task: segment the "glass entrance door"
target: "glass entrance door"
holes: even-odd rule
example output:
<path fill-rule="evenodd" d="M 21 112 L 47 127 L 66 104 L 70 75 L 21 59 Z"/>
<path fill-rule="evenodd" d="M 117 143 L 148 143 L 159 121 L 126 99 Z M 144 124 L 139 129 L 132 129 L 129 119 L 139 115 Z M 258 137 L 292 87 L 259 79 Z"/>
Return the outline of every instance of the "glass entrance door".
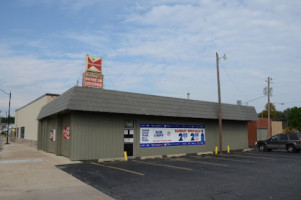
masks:
<path fill-rule="evenodd" d="M 128 156 L 133 156 L 133 151 L 134 135 L 134 122 L 132 121 L 126 120 L 124 123 L 124 151 L 126 151 Z"/>

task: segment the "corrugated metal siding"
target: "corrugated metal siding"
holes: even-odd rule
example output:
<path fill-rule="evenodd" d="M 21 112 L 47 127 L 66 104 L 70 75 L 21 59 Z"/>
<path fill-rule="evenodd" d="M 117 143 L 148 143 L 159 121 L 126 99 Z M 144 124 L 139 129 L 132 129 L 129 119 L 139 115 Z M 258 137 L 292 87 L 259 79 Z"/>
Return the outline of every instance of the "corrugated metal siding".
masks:
<path fill-rule="evenodd" d="M 48 133 L 47 129 L 48 131 L 48 119 L 44 119 L 46 120 L 43 120 L 43 134 L 42 132 L 43 138 L 43 150 L 48 152 L 48 143 L 49 135 L 46 133 Z"/>
<path fill-rule="evenodd" d="M 54 153 L 58 155 L 62 155 L 68 157 L 70 157 L 70 141 L 65 141 L 63 138 L 63 127 L 66 126 L 70 126 L 71 122 L 70 123 L 70 118 L 69 114 L 64 116 L 58 116 L 55 118 L 46 118 L 42 120 L 39 121 L 38 136 L 38 149 L 45 150 L 43 151 Z M 52 130 L 55 129 L 56 131 L 56 137 L 55 141 L 50 141 L 50 130 Z"/>
<path fill-rule="evenodd" d="M 57 140 L 55 141 L 50 141 L 50 130 L 51 130 L 55 129 L 57 132 L 57 123 L 58 119 L 56 118 L 46 118 L 44 119 L 39 121 L 38 134 L 38 149 L 53 153 L 57 153 Z"/>
<path fill-rule="evenodd" d="M 40 150 L 42 150 L 42 135 L 43 121 L 41 120 L 39 121 L 38 122 L 38 129 L 37 133 L 38 135 L 37 136 L 38 140 L 36 141 L 38 141 L 37 145 L 37 149 Z"/>
<path fill-rule="evenodd" d="M 214 151 L 215 146 L 218 146 L 218 120 L 192 120 L 177 118 L 158 117 L 127 115 L 121 115 L 105 114 L 95 113 L 77 112 L 72 115 L 72 153 L 71 160 L 84 160 L 106 158 L 123 157 L 123 128 L 125 120 L 135 120 L 134 147 L 134 157 L 156 155 L 164 155 L 182 153 L 192 153 L 210 151 Z M 148 148 L 140 148 L 140 123 L 183 124 L 192 124 L 205 125 L 206 135 L 206 145 L 176 147 Z M 223 121 L 223 150 L 226 150 L 228 144 L 232 150 L 239 149 L 243 149 L 248 147 L 248 131 L 247 122 L 227 121 Z"/>
<path fill-rule="evenodd" d="M 223 150 L 226 150 L 227 145 L 229 145 L 232 150 L 244 149 L 248 147 L 248 126 L 247 122 L 237 121 L 236 122 L 232 121 L 223 121 Z"/>
<path fill-rule="evenodd" d="M 47 143 L 48 152 L 55 153 L 56 153 L 57 147 L 56 149 L 57 145 L 57 140 L 55 141 L 50 141 L 50 130 L 54 130 L 53 129 L 57 130 L 56 124 L 57 120 L 58 119 L 48 119 L 46 134 L 47 141 L 48 145 Z"/>
<path fill-rule="evenodd" d="M 111 114 L 93 113 L 81 112 L 73 112 L 72 115 L 72 123 L 71 127 L 72 139 L 72 148 L 71 160 L 84 160 L 104 158 L 110 158 L 123 157 L 123 120 L 120 116 Z"/>
<path fill-rule="evenodd" d="M 41 150 L 45 151 L 49 150 L 47 148 L 48 145 L 47 144 L 47 134 L 46 136 L 47 130 L 47 119 L 43 119 L 45 120 L 41 120 L 39 121 L 38 138 L 38 149 Z"/>
<path fill-rule="evenodd" d="M 62 155 L 66 157 L 71 157 L 71 142 L 73 138 L 73 131 L 71 125 L 71 119 L 70 115 L 65 115 L 61 117 L 60 126 L 59 135 L 60 139 L 60 155 Z M 70 140 L 65 140 L 63 137 L 63 131 L 64 127 L 68 127 L 67 126 L 71 127 L 70 130 Z"/>
<path fill-rule="evenodd" d="M 217 120 L 195 120 L 167 118 L 141 117 L 138 118 L 137 121 L 134 138 L 135 141 L 134 146 L 134 156 L 138 157 L 142 156 L 161 155 L 175 154 L 186 153 L 193 153 L 209 151 L 214 151 L 215 146 L 218 146 L 219 137 L 218 132 L 219 132 Z M 206 144 L 204 145 L 189 146 L 167 147 L 140 148 L 140 123 L 180 124 L 186 124 L 205 125 L 205 136 Z M 247 122 L 229 121 L 223 121 L 223 150 L 226 150 L 228 144 L 232 150 L 239 149 L 243 149 L 248 147 L 248 133 Z"/>
<path fill-rule="evenodd" d="M 118 158 L 123 157 L 124 139 L 124 120 L 134 120 L 135 124 L 134 135 L 134 157 L 154 155 L 164 155 L 182 153 L 192 153 L 210 151 L 214 151 L 215 146 L 218 146 L 218 120 L 210 120 L 179 118 L 131 115 L 85 112 L 73 112 L 69 115 L 58 117 L 57 123 L 52 119 L 44 119 L 41 124 L 42 133 L 41 144 L 43 150 L 60 154 L 75 160 L 86 160 L 104 158 Z M 181 124 L 188 124 L 205 125 L 206 136 L 206 145 L 189 146 L 152 148 L 140 148 L 140 123 Z M 248 144 L 248 131 L 247 122 L 223 120 L 223 151 L 228 144 L 232 150 L 247 148 Z M 61 142 L 61 146 L 54 147 L 49 141 L 49 133 L 51 129 L 56 124 L 57 128 L 57 136 L 61 138 Z M 67 141 L 62 139 L 63 126 L 71 126 L 71 140 Z M 60 140 L 57 138 L 58 145 Z"/>

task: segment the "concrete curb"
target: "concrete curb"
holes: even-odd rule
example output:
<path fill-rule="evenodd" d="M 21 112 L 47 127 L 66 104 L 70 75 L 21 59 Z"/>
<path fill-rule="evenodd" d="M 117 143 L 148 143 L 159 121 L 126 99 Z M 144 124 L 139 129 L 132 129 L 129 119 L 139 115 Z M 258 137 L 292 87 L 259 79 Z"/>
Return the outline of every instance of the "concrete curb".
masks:
<path fill-rule="evenodd" d="M 213 154 L 213 152 L 198 152 L 197 155 L 206 155 Z"/>
<path fill-rule="evenodd" d="M 102 159 L 98 159 L 98 162 L 102 162 L 111 161 L 124 161 L 124 158 L 122 157 L 120 158 L 108 158 Z"/>
<path fill-rule="evenodd" d="M 140 157 L 141 160 L 150 159 L 156 159 L 157 158 L 161 159 L 164 157 L 162 155 L 159 155 L 155 156 L 144 156 Z"/>
<path fill-rule="evenodd" d="M 243 149 L 243 152 L 248 152 L 253 151 L 255 150 L 250 148 L 248 149 Z"/>
<path fill-rule="evenodd" d="M 181 157 L 187 155 L 185 154 L 169 154 L 171 155 L 166 155 L 167 158 L 176 157 Z"/>

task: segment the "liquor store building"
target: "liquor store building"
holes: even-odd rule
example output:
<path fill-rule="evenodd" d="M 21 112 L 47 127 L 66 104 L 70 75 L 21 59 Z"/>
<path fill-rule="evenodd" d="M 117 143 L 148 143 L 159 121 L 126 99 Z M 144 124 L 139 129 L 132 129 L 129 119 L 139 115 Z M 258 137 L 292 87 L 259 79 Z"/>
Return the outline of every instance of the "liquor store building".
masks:
<path fill-rule="evenodd" d="M 135 157 L 203 152 L 214 151 L 215 146 L 218 146 L 219 139 L 218 108 L 218 103 L 175 98 L 116 91 L 103 89 L 75 86 L 42 108 L 38 116 L 38 149 L 67 157 L 73 160 L 85 160 L 115 158 L 123 158 L 123 152 L 127 151 L 129 156 Z M 223 132 L 223 151 L 228 144 L 232 150 L 248 148 L 248 121 L 257 121 L 257 115 L 254 107 L 225 104 L 222 104 Z"/>

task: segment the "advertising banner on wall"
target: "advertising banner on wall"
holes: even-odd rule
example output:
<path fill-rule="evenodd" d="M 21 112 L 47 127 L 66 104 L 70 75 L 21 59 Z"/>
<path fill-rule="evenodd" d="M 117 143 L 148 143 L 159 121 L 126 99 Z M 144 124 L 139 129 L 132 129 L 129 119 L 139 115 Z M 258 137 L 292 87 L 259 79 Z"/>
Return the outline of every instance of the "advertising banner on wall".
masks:
<path fill-rule="evenodd" d="M 86 59 L 86 71 L 98 72 L 102 72 L 102 58 L 93 56 L 88 56 L 87 54 Z"/>
<path fill-rule="evenodd" d="M 55 141 L 56 139 L 56 133 L 55 129 L 51 130 L 50 131 L 50 141 Z"/>
<path fill-rule="evenodd" d="M 176 146 L 199 145 L 205 145 L 205 127 L 202 125 L 187 125 L 165 124 L 140 124 L 140 147 L 144 148 L 145 147 L 161 147 Z"/>
<path fill-rule="evenodd" d="M 63 139 L 66 140 L 70 140 L 70 127 L 64 127 L 63 132 Z"/>

